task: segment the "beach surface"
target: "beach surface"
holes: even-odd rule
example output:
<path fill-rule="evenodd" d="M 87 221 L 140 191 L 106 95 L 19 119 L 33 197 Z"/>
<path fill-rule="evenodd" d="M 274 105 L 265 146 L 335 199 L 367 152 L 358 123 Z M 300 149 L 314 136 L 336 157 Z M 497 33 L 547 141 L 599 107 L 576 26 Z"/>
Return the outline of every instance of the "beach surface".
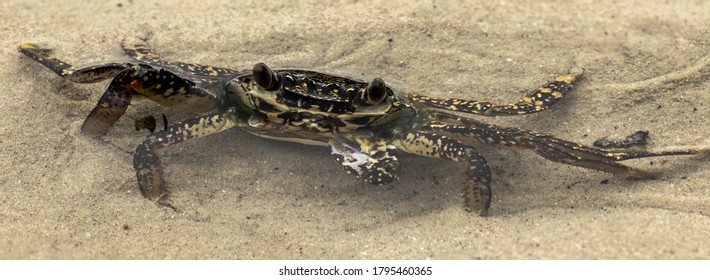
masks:
<path fill-rule="evenodd" d="M 171 124 L 195 116 L 136 99 L 121 120 L 102 138 L 82 136 L 80 126 L 109 83 L 73 84 L 16 51 L 19 44 L 30 42 L 54 49 L 54 56 L 79 67 L 127 60 L 120 43 L 145 43 L 167 59 L 247 70 L 260 61 L 275 67 L 298 67 L 369 80 L 379 77 L 400 88 L 426 95 L 506 102 L 516 101 L 534 88 L 579 67 L 585 72 L 572 94 L 545 112 L 524 116 L 488 118 L 471 116 L 481 121 L 539 131 L 587 145 L 602 137 L 622 138 L 638 130 L 649 130 L 653 147 L 710 144 L 710 3 L 691 5 L 681 1 L 647 4 L 643 1 L 503 1 L 484 3 L 449 1 L 299 1 L 288 5 L 281 1 L 66 1 L 4 0 L 0 5 L 0 78 L 0 186 L 0 259 L 710 259 L 710 156 L 684 156 L 630 160 L 624 164 L 660 173 L 656 180 L 633 181 L 601 172 L 550 162 L 529 151 L 481 149 L 493 172 L 491 216 L 482 218 L 462 209 L 463 167 L 456 162 L 401 155 L 401 180 L 387 186 L 373 186 L 345 173 L 326 148 L 266 140 L 234 130 L 161 149 L 172 207 L 161 207 L 143 198 L 138 190 L 132 163 L 133 151 L 149 132 L 133 130 L 134 121 L 149 115 L 159 118 L 164 113 Z"/>

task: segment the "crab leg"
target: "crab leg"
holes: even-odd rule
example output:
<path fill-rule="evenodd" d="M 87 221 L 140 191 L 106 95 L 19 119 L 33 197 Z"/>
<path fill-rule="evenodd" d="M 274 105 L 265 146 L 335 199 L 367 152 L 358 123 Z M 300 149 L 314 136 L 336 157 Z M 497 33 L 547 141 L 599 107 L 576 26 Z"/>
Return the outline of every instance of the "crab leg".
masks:
<path fill-rule="evenodd" d="M 224 113 L 216 113 L 190 119 L 170 126 L 164 131 L 160 131 L 152 134 L 141 144 L 137 147 L 133 160 L 139 187 L 142 194 L 147 198 L 153 201 L 158 202 L 162 197 L 168 193 L 166 189 L 163 174 L 163 169 L 158 155 L 156 150 L 194 138 L 199 138 L 229 129 L 237 125 L 233 108 Z"/>
<path fill-rule="evenodd" d="M 239 72 L 231 69 L 190 63 L 178 62 L 170 62 L 162 60 L 160 56 L 144 45 L 136 45 L 132 47 L 129 47 L 122 45 L 124 52 L 129 56 L 136 60 L 147 64 L 160 66 L 170 70 L 174 70 L 181 75 L 186 76 L 191 80 L 200 83 L 206 82 L 209 83 L 221 81 L 224 78 L 230 77 L 240 73 Z"/>
<path fill-rule="evenodd" d="M 110 127 L 123 115 L 130 103 L 132 92 L 121 84 L 116 82 L 125 79 L 125 70 L 131 65 L 114 63 L 95 66 L 79 69 L 74 69 L 71 65 L 53 57 L 50 54 L 51 50 L 42 48 L 33 44 L 26 43 L 17 48 L 20 52 L 39 62 L 57 74 L 68 80 L 79 83 L 92 83 L 101 81 L 112 77 L 117 76 L 103 95 L 96 106 L 89 115 L 82 126 L 82 130 L 86 135 L 95 136 L 105 134 Z"/>
<path fill-rule="evenodd" d="M 194 85 L 194 83 L 175 75 L 164 69 L 157 70 L 147 65 L 134 65 L 120 72 L 113 80 L 85 121 L 81 129 L 86 135 L 95 136 L 105 134 L 108 130 L 125 112 L 133 95 L 141 95 L 156 102 L 179 110 L 197 112 L 204 112 L 216 108 L 218 97 L 211 93 Z"/>
<path fill-rule="evenodd" d="M 57 59 L 50 55 L 52 49 L 45 49 L 33 44 L 26 43 L 18 46 L 18 51 L 35 60 L 59 75 L 68 80 L 79 83 L 95 83 L 107 79 L 116 75 L 116 74 L 130 66 L 130 64 L 111 63 L 78 69 L 76 69 L 71 65 Z"/>
<path fill-rule="evenodd" d="M 500 127 L 481 123 L 473 120 L 441 113 L 433 114 L 442 121 L 432 121 L 421 126 L 423 130 L 443 133 L 452 137 L 462 136 L 485 145 L 493 145 L 515 149 L 530 149 L 549 160 L 625 176 L 630 178 L 643 179 L 654 178 L 653 174 L 615 162 L 636 158 L 678 155 L 692 155 L 710 152 L 709 147 L 678 147 L 643 150 L 608 150 L 582 145 L 559 139 L 547 134 L 513 128 Z"/>
<path fill-rule="evenodd" d="M 581 75 L 582 69 L 574 70 L 570 74 L 558 77 L 553 81 L 542 86 L 533 91 L 516 103 L 512 104 L 505 104 L 501 105 L 493 102 L 479 101 L 451 98 L 439 98 L 412 94 L 408 97 L 413 101 L 425 104 L 434 107 L 448 110 L 476 114 L 486 116 L 497 116 L 518 115 L 541 112 L 554 104 L 560 100 L 570 92 L 576 79 Z"/>
<path fill-rule="evenodd" d="M 465 163 L 464 206 L 467 211 L 472 211 L 477 213 L 481 216 L 487 216 L 491 201 L 491 191 L 490 187 L 491 177 L 490 169 L 486 161 L 482 156 L 475 152 L 473 148 L 446 136 L 436 134 L 427 132 L 414 132 L 406 134 L 401 140 L 395 141 L 395 145 L 407 152 L 424 156 L 447 159 L 459 162 Z"/>
<path fill-rule="evenodd" d="M 92 83 L 114 77 L 107 89 L 99 100 L 96 106 L 90 113 L 82 125 L 82 132 L 90 136 L 97 136 L 105 134 L 108 130 L 125 112 L 131 101 L 133 95 L 141 95 L 156 102 L 179 110 L 195 112 L 205 112 L 216 108 L 219 104 L 220 97 L 197 86 L 192 82 L 164 69 L 155 69 L 147 65 L 137 65 L 113 63 L 79 69 L 75 69 L 70 65 L 49 55 L 50 50 L 41 48 L 33 44 L 26 43 L 19 47 L 19 51 L 42 64 L 59 75 L 71 81 L 81 83 Z"/>
<path fill-rule="evenodd" d="M 119 83 L 126 77 L 126 72 L 121 72 L 111 83 L 100 99 L 95 107 L 89 114 L 82 125 L 81 131 L 88 136 L 99 136 L 105 134 L 111 126 L 113 126 L 126 111 L 134 92 Z"/>

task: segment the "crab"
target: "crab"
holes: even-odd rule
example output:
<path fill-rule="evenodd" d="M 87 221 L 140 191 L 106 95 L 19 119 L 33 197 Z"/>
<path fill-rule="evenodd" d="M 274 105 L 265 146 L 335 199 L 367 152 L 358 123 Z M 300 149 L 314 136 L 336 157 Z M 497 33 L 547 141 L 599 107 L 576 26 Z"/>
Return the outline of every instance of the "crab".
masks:
<path fill-rule="evenodd" d="M 83 68 L 76 68 L 51 56 L 51 50 L 27 43 L 19 46 L 19 51 L 69 81 L 80 83 L 91 83 L 112 79 L 106 90 L 81 127 L 83 134 L 94 137 L 104 135 L 125 112 L 133 96 L 142 96 L 165 106 L 201 114 L 151 134 L 136 149 L 133 161 L 139 189 L 144 197 L 156 202 L 162 202 L 168 193 L 158 150 L 192 139 L 207 136 L 234 128 L 265 138 L 329 147 L 335 160 L 348 172 L 373 185 L 387 184 L 399 178 L 399 152 L 460 162 L 464 165 L 463 199 L 465 209 L 482 216 L 488 215 L 492 195 L 490 166 L 476 150 L 485 145 L 513 149 L 529 149 L 549 160 L 637 179 L 653 178 L 652 173 L 618 163 L 624 160 L 646 157 L 695 154 L 706 152 L 707 148 L 685 147 L 652 149 L 644 148 L 619 148 L 609 149 L 583 145 L 556 138 L 549 134 L 511 127 L 503 127 L 484 123 L 461 115 L 502 116 L 521 115 L 541 112 L 568 95 L 583 71 L 577 68 L 537 88 L 515 103 L 504 104 L 482 101 L 437 98 L 400 90 L 376 77 L 370 82 L 312 71 L 296 69 L 272 69 L 264 63 L 256 63 L 251 70 L 239 70 L 188 63 L 165 61 L 145 45 L 123 46 L 125 53 L 135 61 L 128 63 L 111 63 Z"/>

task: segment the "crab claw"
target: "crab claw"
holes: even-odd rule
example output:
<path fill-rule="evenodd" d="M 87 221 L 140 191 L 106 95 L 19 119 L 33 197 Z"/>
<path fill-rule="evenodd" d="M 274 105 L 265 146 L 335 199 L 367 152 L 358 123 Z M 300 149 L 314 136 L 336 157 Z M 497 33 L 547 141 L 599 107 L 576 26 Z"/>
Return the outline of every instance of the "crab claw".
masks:
<path fill-rule="evenodd" d="M 386 95 L 386 85 L 384 81 L 380 78 L 375 78 L 367 87 L 367 89 L 361 90 L 357 97 L 358 102 L 363 105 L 373 105 L 377 104 L 381 102 L 385 99 Z"/>
<path fill-rule="evenodd" d="M 270 91 L 274 90 L 278 88 L 280 84 L 279 78 L 277 73 L 269 68 L 266 64 L 260 62 L 255 64 L 253 68 L 253 78 L 256 83 L 261 87 L 266 90 Z"/>
<path fill-rule="evenodd" d="M 342 165 L 348 173 L 363 179 L 366 182 L 375 185 L 380 185 L 387 184 L 399 179 L 399 162 L 397 156 L 397 148 L 393 145 L 381 139 L 377 139 L 373 137 L 350 135 L 336 137 L 330 140 L 329 144 L 332 153 L 335 157 L 336 161 Z"/>

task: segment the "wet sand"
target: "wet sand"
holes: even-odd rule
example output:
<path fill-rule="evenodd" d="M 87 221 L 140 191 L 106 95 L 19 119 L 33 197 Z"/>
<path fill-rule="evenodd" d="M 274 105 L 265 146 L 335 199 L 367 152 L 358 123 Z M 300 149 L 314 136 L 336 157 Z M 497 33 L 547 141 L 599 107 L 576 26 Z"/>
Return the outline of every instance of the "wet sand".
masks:
<path fill-rule="evenodd" d="M 519 117 L 479 119 L 493 123 L 547 132 L 568 140 L 588 144 L 601 137 L 622 137 L 638 130 L 650 130 L 653 147 L 708 144 L 710 107 L 710 7 L 679 4 L 641 5 L 634 1 L 562 1 L 551 3 L 503 1 L 486 5 L 441 1 L 413 4 L 408 1 L 322 3 L 308 0 L 294 7 L 275 2 L 201 1 L 199 7 L 189 1 L 137 1 L 56 2 L 7 0 L 0 3 L 1 40 L 0 127 L 0 186 L 0 259 L 599 259 L 708 259 L 710 255 L 710 168 L 707 155 L 631 160 L 627 164 L 661 173 L 656 180 L 632 181 L 595 171 L 550 162 L 530 152 L 480 150 L 492 167 L 494 196 L 489 218 L 481 218 L 462 210 L 463 170 L 457 163 L 402 155 L 402 179 L 394 184 L 376 188 L 346 174 L 330 157 L 328 149 L 264 140 L 236 130 L 171 147 L 161 152 L 174 209 L 154 205 L 137 192 L 131 154 L 148 132 L 133 130 L 134 120 L 150 114 L 176 121 L 192 116 L 144 101 L 134 101 L 127 113 L 106 136 L 95 140 L 82 135 L 79 127 L 108 84 L 77 85 L 64 80 L 16 51 L 18 44 L 31 42 L 55 49 L 54 56 L 79 66 L 126 60 L 119 43 L 145 42 L 166 59 L 246 69 L 260 60 L 276 67 L 289 66 L 324 71 L 368 80 L 377 77 L 410 91 L 434 96 L 510 102 L 539 85 L 576 67 L 585 68 L 584 77 L 570 96 L 544 113 Z"/>

